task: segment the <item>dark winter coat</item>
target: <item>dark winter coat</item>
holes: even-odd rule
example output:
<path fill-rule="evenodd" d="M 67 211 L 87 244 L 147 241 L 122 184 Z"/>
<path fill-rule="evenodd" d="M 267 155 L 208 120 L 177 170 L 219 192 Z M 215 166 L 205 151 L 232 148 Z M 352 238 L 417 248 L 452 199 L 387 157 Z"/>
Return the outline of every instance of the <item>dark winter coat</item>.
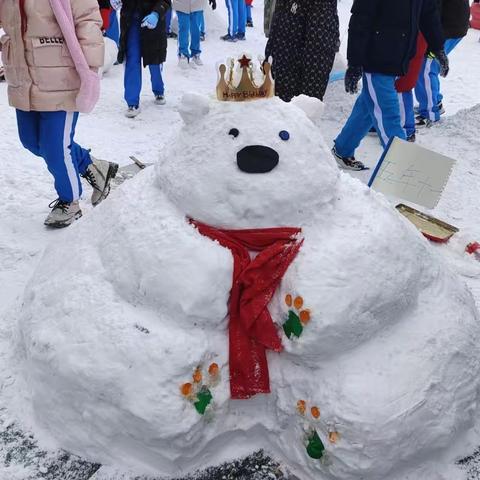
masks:
<path fill-rule="evenodd" d="M 285 101 L 290 101 L 293 97 L 303 94 L 322 99 L 325 93 L 334 60 L 339 44 L 339 23 L 337 11 L 337 0 L 276 0 L 276 4 L 266 50 L 266 58 L 273 57 L 273 67 L 272 71 L 275 81 L 275 94 Z"/>
<path fill-rule="evenodd" d="M 402 76 L 407 73 L 410 60 L 415 56 L 418 31 L 422 32 L 428 42 L 430 50 L 435 51 L 443 48 L 444 38 L 440 21 L 440 14 L 436 0 L 354 0 L 349 28 L 348 49 L 348 62 L 350 66 L 361 66 L 366 72 L 397 76 Z"/>
<path fill-rule="evenodd" d="M 110 1 L 108 0 L 98 0 L 100 10 L 101 9 L 109 9 L 111 8 Z"/>
<path fill-rule="evenodd" d="M 441 11 L 441 18 L 445 39 L 453 38 L 461 38 L 466 35 L 470 24 L 470 11 L 469 0 L 439 0 Z"/>
<path fill-rule="evenodd" d="M 157 27 L 151 30 L 147 28 L 141 28 L 141 47 L 143 62 L 144 66 L 161 64 L 165 62 L 167 50 L 167 41 L 165 17 L 166 13 L 171 7 L 171 0 L 124 0 L 121 12 L 120 26 L 121 30 L 119 46 L 118 62 L 122 64 L 125 59 L 127 46 L 128 32 L 131 25 L 135 13 L 139 14 L 141 19 L 153 12 L 159 13 L 159 19 Z"/>

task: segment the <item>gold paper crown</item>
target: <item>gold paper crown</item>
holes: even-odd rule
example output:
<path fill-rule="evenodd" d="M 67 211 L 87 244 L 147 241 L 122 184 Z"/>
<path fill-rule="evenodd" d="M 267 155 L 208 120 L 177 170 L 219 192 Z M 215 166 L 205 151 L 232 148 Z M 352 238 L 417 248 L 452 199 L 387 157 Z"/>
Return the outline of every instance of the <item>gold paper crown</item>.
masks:
<path fill-rule="evenodd" d="M 264 81 L 261 86 L 257 86 L 253 77 L 253 71 L 252 60 L 245 55 L 237 60 L 241 68 L 241 78 L 239 83 L 235 87 L 234 82 L 235 60 L 231 59 L 231 64 L 229 70 L 225 64 L 219 65 L 220 78 L 217 87 L 217 98 L 221 101 L 231 101 L 235 102 L 256 100 L 261 99 L 270 98 L 274 96 L 274 82 L 271 75 L 271 64 L 265 60 L 262 67 L 264 76 Z M 225 77 L 228 70 L 228 81 Z"/>

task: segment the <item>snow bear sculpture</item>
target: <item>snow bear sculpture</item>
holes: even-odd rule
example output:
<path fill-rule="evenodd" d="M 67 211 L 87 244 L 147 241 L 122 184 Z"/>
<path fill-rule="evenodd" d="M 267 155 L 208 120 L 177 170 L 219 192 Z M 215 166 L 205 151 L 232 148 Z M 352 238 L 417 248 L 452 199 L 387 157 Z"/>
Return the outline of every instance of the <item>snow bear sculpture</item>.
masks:
<path fill-rule="evenodd" d="M 314 111 L 308 101 L 286 104 L 277 99 L 240 103 L 224 103 L 194 95 L 186 95 L 179 110 L 186 124 L 164 152 L 157 166 L 138 175 L 113 193 L 111 197 L 49 247 L 25 295 L 20 328 L 33 404 L 39 422 L 66 449 L 100 462 L 126 465 L 161 476 L 179 477 L 200 468 L 244 455 L 262 447 L 303 479 L 392 479 L 407 465 L 414 466 L 437 455 L 471 427 L 478 398 L 480 342 L 478 316 L 471 294 L 409 223 L 401 217 L 383 197 L 338 170 L 317 126 L 304 113 Z M 286 226 L 302 230 L 297 240 L 300 247 L 269 303 L 269 312 L 278 329 L 282 352 L 268 352 L 270 394 L 232 401 L 229 382 L 229 302 L 234 264 L 231 251 L 199 231 L 188 219 L 221 229 L 255 229 Z M 263 173 L 249 173 L 259 161 Z"/>

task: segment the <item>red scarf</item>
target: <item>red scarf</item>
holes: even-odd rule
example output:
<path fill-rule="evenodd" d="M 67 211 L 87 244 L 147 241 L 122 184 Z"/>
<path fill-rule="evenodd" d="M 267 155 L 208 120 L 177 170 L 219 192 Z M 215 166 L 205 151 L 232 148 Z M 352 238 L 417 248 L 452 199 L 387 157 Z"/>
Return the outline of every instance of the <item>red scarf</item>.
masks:
<path fill-rule="evenodd" d="M 280 352 L 282 348 L 280 336 L 268 310 L 268 306 L 284 274 L 302 246 L 303 240 L 297 239 L 302 229 L 294 228 L 281 228 L 238 230 L 221 230 L 192 220 L 191 223 L 196 226 L 200 233 L 218 242 L 232 252 L 234 263 L 233 281 L 229 304 L 229 341 L 230 387 L 232 399 L 246 399 L 260 393 L 270 393 L 270 387 L 268 365 L 266 354 L 267 349 Z M 261 252 L 252 260 L 249 252 Z"/>

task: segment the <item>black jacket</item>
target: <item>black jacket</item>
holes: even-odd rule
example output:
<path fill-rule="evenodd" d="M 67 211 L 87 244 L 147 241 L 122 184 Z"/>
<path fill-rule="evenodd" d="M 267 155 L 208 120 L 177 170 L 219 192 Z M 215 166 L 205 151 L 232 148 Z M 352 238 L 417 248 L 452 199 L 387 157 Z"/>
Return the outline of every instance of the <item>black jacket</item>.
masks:
<path fill-rule="evenodd" d="M 99 6 L 99 8 L 103 9 L 107 9 L 111 8 L 110 1 L 108 0 L 98 0 Z"/>
<path fill-rule="evenodd" d="M 407 73 L 410 60 L 414 57 L 416 50 L 417 38 L 419 30 L 423 33 L 429 45 L 430 50 L 435 51 L 443 48 L 444 40 L 440 19 L 440 14 L 436 0 L 354 0 L 349 28 L 348 49 L 348 60 L 349 66 L 361 66 L 366 72 L 383 74 L 395 76 L 402 76 Z"/>
<path fill-rule="evenodd" d="M 469 28 L 470 12 L 469 0 L 439 0 L 441 11 L 441 19 L 445 38 L 461 38 L 465 36 Z"/>
<path fill-rule="evenodd" d="M 118 62 L 122 64 L 125 59 L 127 46 L 128 32 L 135 14 L 139 15 L 141 19 L 153 12 L 157 12 L 159 15 L 158 25 L 155 29 L 141 28 L 141 49 L 144 66 L 161 64 L 165 62 L 167 51 L 167 39 L 165 19 L 165 14 L 171 7 L 171 0 L 124 0 L 122 5 L 120 23 L 121 31 L 118 58 Z"/>

